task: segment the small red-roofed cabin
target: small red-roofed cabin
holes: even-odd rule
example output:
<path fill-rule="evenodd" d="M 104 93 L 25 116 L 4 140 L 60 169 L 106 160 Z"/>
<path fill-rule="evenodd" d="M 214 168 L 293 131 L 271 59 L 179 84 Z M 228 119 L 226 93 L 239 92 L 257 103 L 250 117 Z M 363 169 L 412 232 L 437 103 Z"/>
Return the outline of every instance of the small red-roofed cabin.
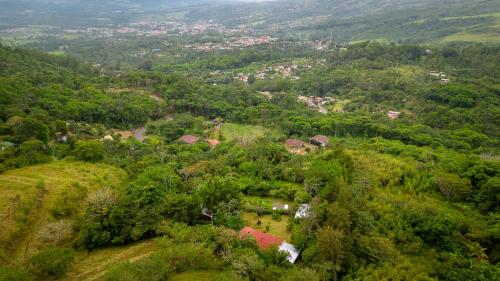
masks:
<path fill-rule="evenodd" d="M 220 142 L 218 140 L 214 139 L 209 139 L 211 140 L 207 140 L 208 144 L 213 148 L 220 144 Z"/>
<path fill-rule="evenodd" d="M 306 145 L 304 141 L 296 139 L 287 139 L 285 143 L 286 146 L 292 148 L 302 148 Z"/>
<path fill-rule="evenodd" d="M 242 239 L 247 236 L 251 236 L 256 239 L 257 244 L 261 249 L 265 249 L 275 245 L 277 246 L 281 244 L 284 240 L 274 236 L 254 229 L 250 227 L 244 227 L 240 232 L 240 239 Z"/>
<path fill-rule="evenodd" d="M 179 139 L 180 142 L 184 142 L 182 143 L 193 145 L 191 144 L 196 144 L 200 139 L 199 137 L 191 135 L 185 135 L 180 138 Z"/>

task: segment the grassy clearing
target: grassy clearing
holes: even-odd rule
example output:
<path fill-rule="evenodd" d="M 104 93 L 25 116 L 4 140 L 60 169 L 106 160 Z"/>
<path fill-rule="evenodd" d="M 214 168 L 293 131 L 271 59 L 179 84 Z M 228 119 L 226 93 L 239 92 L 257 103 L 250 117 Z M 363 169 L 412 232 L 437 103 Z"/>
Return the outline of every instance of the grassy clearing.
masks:
<path fill-rule="evenodd" d="M 462 33 L 458 33 L 450 35 L 446 37 L 441 40 L 442 43 L 457 42 L 468 42 L 487 43 L 496 44 L 500 43 L 500 35 L 497 33 L 484 33 L 474 34 L 466 32 L 460 32 Z"/>
<path fill-rule="evenodd" d="M 261 126 L 247 125 L 238 124 L 230 123 L 226 123 L 221 127 L 222 133 L 226 140 L 232 141 L 236 141 L 244 143 L 253 143 L 256 139 L 261 138 L 266 136 L 270 136 L 274 138 L 278 138 L 282 134 L 277 130 L 272 130 Z"/>
<path fill-rule="evenodd" d="M 252 196 L 245 196 L 244 203 L 254 207 L 258 207 L 271 208 L 274 206 L 282 206 L 286 204 L 288 204 L 291 209 L 292 205 L 292 202 L 286 201 L 282 199 L 274 198 L 267 198 Z"/>
<path fill-rule="evenodd" d="M 254 213 L 245 212 L 242 216 L 246 226 L 249 226 L 258 230 L 269 233 L 287 241 L 291 241 L 291 236 L 287 228 L 289 217 L 285 216 L 281 216 L 281 220 L 279 221 L 274 220 L 271 215 L 265 215 L 259 216 Z M 256 225 L 259 220 L 261 221 L 261 225 Z M 269 227 L 269 230 L 266 228 Z"/>
<path fill-rule="evenodd" d="M 131 262 L 135 262 L 140 260 L 149 256 L 158 249 L 158 245 L 152 240 L 148 240 L 124 246 L 106 248 L 93 251 L 89 253 L 85 252 L 80 253 L 71 269 L 62 280 L 101 280 L 107 270 L 120 263 L 128 261 Z"/>
<path fill-rule="evenodd" d="M 125 177 L 125 173 L 121 170 L 107 165 L 75 162 L 58 161 L 52 163 L 28 167 L 9 171 L 0 175 L 0 214 L 3 224 L 0 233 L 0 246 L 6 256 L 22 259 L 31 256 L 31 254 L 44 246 L 38 234 L 41 229 L 50 222 L 57 221 L 54 217 L 54 210 L 61 209 L 73 211 L 65 215 L 65 219 L 71 222 L 71 218 L 82 209 L 86 194 L 104 186 L 114 187 L 119 185 Z M 66 196 L 67 201 L 62 200 Z"/>
<path fill-rule="evenodd" d="M 63 50 L 58 50 L 54 51 L 48 52 L 49 54 L 57 56 L 61 56 L 65 55 L 65 51 Z"/>
<path fill-rule="evenodd" d="M 337 100 L 333 105 L 328 107 L 327 110 L 330 111 L 339 113 L 344 112 L 344 108 L 347 104 L 351 102 L 351 100 L 349 99 L 344 99 L 342 100 Z"/>
<path fill-rule="evenodd" d="M 457 19 L 484 18 L 489 18 L 493 19 L 493 24 L 486 27 L 488 31 L 484 30 L 484 32 L 479 32 L 469 29 L 465 29 L 461 32 L 455 33 L 441 39 L 440 43 L 459 42 L 470 42 L 479 43 L 496 44 L 500 43 L 500 34 L 499 36 L 500 28 L 500 13 L 492 13 L 490 14 L 486 14 L 473 16 L 459 17 L 445 18 L 445 20 Z"/>

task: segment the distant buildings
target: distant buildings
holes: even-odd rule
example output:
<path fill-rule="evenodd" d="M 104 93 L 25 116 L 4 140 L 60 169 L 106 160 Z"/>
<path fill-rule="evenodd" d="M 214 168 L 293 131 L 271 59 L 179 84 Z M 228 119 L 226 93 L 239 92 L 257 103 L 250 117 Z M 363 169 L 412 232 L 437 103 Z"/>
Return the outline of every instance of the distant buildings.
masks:
<path fill-rule="evenodd" d="M 209 139 L 211 140 L 207 140 L 208 144 L 213 148 L 214 148 L 220 144 L 220 142 L 218 140 L 214 139 Z"/>
<path fill-rule="evenodd" d="M 199 137 L 191 135 L 185 135 L 178 139 L 178 141 L 179 141 L 186 144 L 192 145 L 197 143 L 200 139 Z"/>
<path fill-rule="evenodd" d="M 306 97 L 306 96 L 299 95 L 296 101 L 305 103 L 309 108 L 317 108 L 320 113 L 325 113 L 326 115 L 327 111 L 323 106 L 323 105 L 329 104 L 335 101 L 336 100 L 332 97 L 328 97 L 310 96 Z"/>
<path fill-rule="evenodd" d="M 306 143 L 304 141 L 296 139 L 289 139 L 285 141 L 285 145 L 290 148 L 301 148 L 305 147 Z"/>
<path fill-rule="evenodd" d="M 450 80 L 444 72 L 432 71 L 430 71 L 429 74 L 429 76 L 439 79 L 441 83 L 448 83 L 452 82 Z"/>
<path fill-rule="evenodd" d="M 316 145 L 322 147 L 326 147 L 329 143 L 329 138 L 326 136 L 322 135 L 318 135 L 309 139 L 310 143 L 314 145 Z"/>
<path fill-rule="evenodd" d="M 396 111 L 389 111 L 387 114 L 387 115 L 390 119 L 395 120 L 399 118 L 401 113 Z"/>

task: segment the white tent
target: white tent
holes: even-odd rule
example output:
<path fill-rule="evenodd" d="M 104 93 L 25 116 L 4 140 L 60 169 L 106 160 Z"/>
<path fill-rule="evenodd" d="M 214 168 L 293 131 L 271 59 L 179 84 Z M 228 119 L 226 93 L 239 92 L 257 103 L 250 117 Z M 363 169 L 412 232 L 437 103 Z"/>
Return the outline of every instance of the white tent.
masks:
<path fill-rule="evenodd" d="M 299 251 L 294 247 L 294 245 L 287 243 L 284 240 L 279 247 L 278 251 L 284 252 L 288 254 L 288 256 L 287 260 L 291 263 L 293 264 L 297 259 L 299 255 Z"/>

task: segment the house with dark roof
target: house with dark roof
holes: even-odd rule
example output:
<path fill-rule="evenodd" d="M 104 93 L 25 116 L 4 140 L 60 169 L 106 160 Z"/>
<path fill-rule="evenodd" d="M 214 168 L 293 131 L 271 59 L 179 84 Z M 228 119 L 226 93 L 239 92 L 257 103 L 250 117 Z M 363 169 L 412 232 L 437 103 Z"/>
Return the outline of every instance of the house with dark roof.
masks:
<path fill-rule="evenodd" d="M 199 137 L 191 135 L 185 135 L 178 139 L 178 141 L 179 141 L 186 144 L 193 145 L 191 144 L 196 144 L 200 139 Z"/>
<path fill-rule="evenodd" d="M 255 238 L 256 241 L 259 248 L 264 249 L 268 248 L 272 246 L 276 246 L 281 245 L 281 244 L 284 240 L 280 238 L 274 236 L 254 229 L 250 227 L 245 227 L 240 231 L 239 235 L 240 239 L 244 239 L 246 237 L 250 237 L 248 236 Z"/>
<path fill-rule="evenodd" d="M 323 147 L 326 147 L 329 143 L 329 138 L 326 136 L 322 135 L 318 135 L 309 139 L 309 140 L 311 144 Z"/>

